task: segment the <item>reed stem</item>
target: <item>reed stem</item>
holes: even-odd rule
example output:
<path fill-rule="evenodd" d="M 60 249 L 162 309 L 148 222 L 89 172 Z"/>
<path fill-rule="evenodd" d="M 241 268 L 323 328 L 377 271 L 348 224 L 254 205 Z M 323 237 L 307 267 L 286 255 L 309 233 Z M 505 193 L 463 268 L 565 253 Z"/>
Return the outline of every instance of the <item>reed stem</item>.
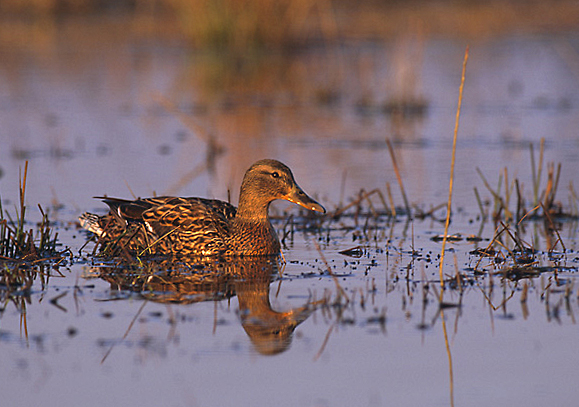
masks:
<path fill-rule="evenodd" d="M 400 187 L 404 203 L 407 216 L 411 216 L 410 210 L 410 206 L 407 198 L 402 180 L 395 157 L 394 150 L 391 143 L 388 138 L 386 141 L 389 151 L 393 165 L 396 176 Z"/>
<path fill-rule="evenodd" d="M 461 108 L 465 77 L 466 65 L 468 60 L 469 48 L 467 45 L 465 52 L 462 69 L 461 82 L 459 89 L 459 96 L 458 100 L 454 132 L 452 153 L 451 164 L 447 210 L 445 225 L 445 229 L 443 237 L 439 269 L 441 290 L 440 298 L 440 302 L 442 302 L 444 287 L 444 276 L 443 271 L 445 248 L 447 239 L 451 213 L 452 193 L 453 189 L 456 146 L 459 123 L 460 112 Z"/>

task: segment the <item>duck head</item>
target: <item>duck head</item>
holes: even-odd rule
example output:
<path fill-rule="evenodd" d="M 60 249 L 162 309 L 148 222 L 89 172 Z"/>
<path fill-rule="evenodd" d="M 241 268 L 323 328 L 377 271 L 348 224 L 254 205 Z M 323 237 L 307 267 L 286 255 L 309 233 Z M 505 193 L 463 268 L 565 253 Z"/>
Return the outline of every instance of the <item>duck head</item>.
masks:
<path fill-rule="evenodd" d="M 269 159 L 266 159 L 255 162 L 246 172 L 242 183 L 239 202 L 238 216 L 263 217 L 267 217 L 267 210 L 271 202 L 278 199 L 285 200 L 301 206 L 309 210 L 325 213 L 325 208 L 305 193 L 295 181 L 294 177 L 290 169 L 282 163 L 276 160 Z"/>

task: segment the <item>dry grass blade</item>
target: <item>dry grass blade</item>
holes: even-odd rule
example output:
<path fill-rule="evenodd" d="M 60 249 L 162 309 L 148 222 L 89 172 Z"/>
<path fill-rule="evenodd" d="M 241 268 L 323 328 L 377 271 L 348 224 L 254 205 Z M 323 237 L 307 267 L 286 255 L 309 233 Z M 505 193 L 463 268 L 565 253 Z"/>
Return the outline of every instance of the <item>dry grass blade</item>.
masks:
<path fill-rule="evenodd" d="M 549 250 L 550 251 L 554 250 L 555 246 L 556 246 L 557 242 L 560 242 L 564 252 L 565 250 L 566 252 L 566 248 L 560 235 L 557 229 L 554 224 L 549 212 L 543 204 L 541 202 L 541 206 L 543 210 L 543 212 L 549 222 L 551 229 L 555 232 L 557 236 L 557 240 Z"/>
<path fill-rule="evenodd" d="M 574 188 L 573 182 L 571 180 L 569 183 L 570 198 L 569 196 L 570 204 L 571 208 L 572 206 L 572 211 L 571 215 L 574 217 L 579 217 L 579 211 L 578 204 L 579 200 L 578 195 Z"/>
<path fill-rule="evenodd" d="M 393 148 L 391 143 L 389 139 L 386 139 L 386 141 L 389 151 L 394 169 L 400 188 L 404 203 L 406 212 L 407 212 L 407 216 L 411 216 L 410 210 L 410 206 L 407 198 L 402 180 L 397 163 Z"/>
<path fill-rule="evenodd" d="M 384 206 L 385 210 L 389 211 L 388 210 L 383 196 L 380 190 L 376 189 L 368 192 L 361 190 L 360 196 L 355 200 L 351 202 L 347 205 L 343 207 L 337 209 L 332 213 L 328 214 L 329 217 L 336 217 L 342 214 L 349 209 L 353 207 L 358 207 L 365 200 L 368 202 L 375 216 L 377 215 L 369 198 L 372 195 L 377 194 L 380 198 L 381 201 Z"/>
<path fill-rule="evenodd" d="M 517 180 L 516 178 L 515 183 L 517 195 L 517 200 L 516 219 L 515 219 L 518 224 L 521 217 L 521 212 L 523 209 L 523 196 L 522 198 L 519 182 L 518 178 Z"/>
<path fill-rule="evenodd" d="M 393 198 L 391 191 L 390 184 L 388 183 L 386 183 L 386 189 L 389 201 L 390 209 L 393 217 L 396 217 L 396 211 L 394 203 Z"/>
<path fill-rule="evenodd" d="M 539 205 L 537 205 L 526 213 L 518 222 L 518 224 L 521 224 L 522 221 L 529 216 L 534 212 L 541 206 Z"/>
<path fill-rule="evenodd" d="M 538 169 L 536 169 L 536 166 L 534 152 L 534 148 L 532 143 L 530 144 L 531 162 L 533 182 L 533 206 L 537 206 L 539 202 L 539 196 L 540 180 L 542 171 L 544 150 L 544 145 L 545 139 L 541 137 L 540 146 L 540 156 L 538 165 Z"/>
<path fill-rule="evenodd" d="M 500 223 L 503 227 L 504 229 L 518 248 L 520 252 L 524 252 L 524 248 L 521 243 L 519 238 L 511 232 L 508 225 L 507 225 L 502 221 L 500 221 Z M 513 257 L 514 257 L 513 253 L 509 249 L 505 247 L 509 252 L 509 254 Z"/>
<path fill-rule="evenodd" d="M 484 184 L 488 191 L 492 194 L 495 201 L 495 207 L 493 215 L 496 219 L 503 210 L 508 218 L 512 218 L 512 216 L 504 199 L 500 196 L 499 192 L 493 190 L 481 170 L 477 166 L 476 170 L 479 175 L 483 181 Z M 499 184 L 498 189 L 501 190 L 502 176 L 499 176 Z"/>
<path fill-rule="evenodd" d="M 561 169 L 561 163 L 558 163 L 556 173 L 554 169 L 554 164 L 550 163 L 548 167 L 548 175 L 547 188 L 545 192 L 544 203 L 544 207 L 551 209 L 554 203 L 559 181 Z"/>
<path fill-rule="evenodd" d="M 442 303 L 444 283 L 444 276 L 443 271 L 445 248 L 447 239 L 451 213 L 452 196 L 454 177 L 455 156 L 456 150 L 456 145 L 458 130 L 462 98 L 465 78 L 466 66 L 468 59 L 469 48 L 467 45 L 465 52 L 462 69 L 461 82 L 459 89 L 459 94 L 455 125 L 453 141 L 449 187 L 449 191 L 444 235 L 442 243 L 440 263 L 439 271 L 441 288 L 440 301 Z"/>
<path fill-rule="evenodd" d="M 481 215 L 481 219 L 485 220 L 487 216 L 484 210 L 484 207 L 477 188 L 475 187 L 474 186 L 474 191 L 477 202 Z"/>
<path fill-rule="evenodd" d="M 182 226 L 178 226 L 166 233 L 162 236 L 158 238 L 147 246 L 146 248 L 141 251 L 138 255 L 141 256 L 151 249 L 152 247 L 178 230 Z"/>
<path fill-rule="evenodd" d="M 499 227 L 496 228 L 495 231 L 493 238 L 489 243 L 485 249 L 484 248 L 483 252 L 489 252 L 490 248 L 499 240 L 497 240 L 502 234 L 506 230 L 506 226 L 504 224 L 503 227 L 501 231 L 499 233 Z M 478 271 L 478 268 L 483 258 L 482 255 L 477 262 L 477 263 L 474 268 L 475 271 Z"/>
<path fill-rule="evenodd" d="M 20 212 L 18 220 L 18 225 L 16 241 L 20 242 L 20 239 L 24 233 L 24 223 L 26 206 L 25 205 L 25 196 L 27 176 L 28 164 L 26 160 L 24 170 L 24 175 L 20 174 L 19 181 L 20 203 Z"/>

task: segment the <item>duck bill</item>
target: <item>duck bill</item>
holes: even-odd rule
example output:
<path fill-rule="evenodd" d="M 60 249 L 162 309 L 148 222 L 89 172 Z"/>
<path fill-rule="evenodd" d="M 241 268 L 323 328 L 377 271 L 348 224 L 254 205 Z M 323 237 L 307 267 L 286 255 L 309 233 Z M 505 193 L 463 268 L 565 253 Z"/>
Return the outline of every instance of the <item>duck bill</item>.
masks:
<path fill-rule="evenodd" d="M 300 187 L 296 185 L 288 195 L 283 198 L 291 202 L 301 206 L 309 210 L 326 213 L 325 208 L 306 194 Z"/>

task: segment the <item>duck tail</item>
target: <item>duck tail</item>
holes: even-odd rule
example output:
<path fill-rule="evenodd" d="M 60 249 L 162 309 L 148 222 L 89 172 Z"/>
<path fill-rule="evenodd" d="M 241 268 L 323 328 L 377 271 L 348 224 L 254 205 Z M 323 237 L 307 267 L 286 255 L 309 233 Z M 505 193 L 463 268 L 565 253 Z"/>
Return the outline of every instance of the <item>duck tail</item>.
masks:
<path fill-rule="evenodd" d="M 87 212 L 85 212 L 79 217 L 79 221 L 82 228 L 94 233 L 99 236 L 103 235 L 104 231 L 100 224 L 100 216 Z"/>

